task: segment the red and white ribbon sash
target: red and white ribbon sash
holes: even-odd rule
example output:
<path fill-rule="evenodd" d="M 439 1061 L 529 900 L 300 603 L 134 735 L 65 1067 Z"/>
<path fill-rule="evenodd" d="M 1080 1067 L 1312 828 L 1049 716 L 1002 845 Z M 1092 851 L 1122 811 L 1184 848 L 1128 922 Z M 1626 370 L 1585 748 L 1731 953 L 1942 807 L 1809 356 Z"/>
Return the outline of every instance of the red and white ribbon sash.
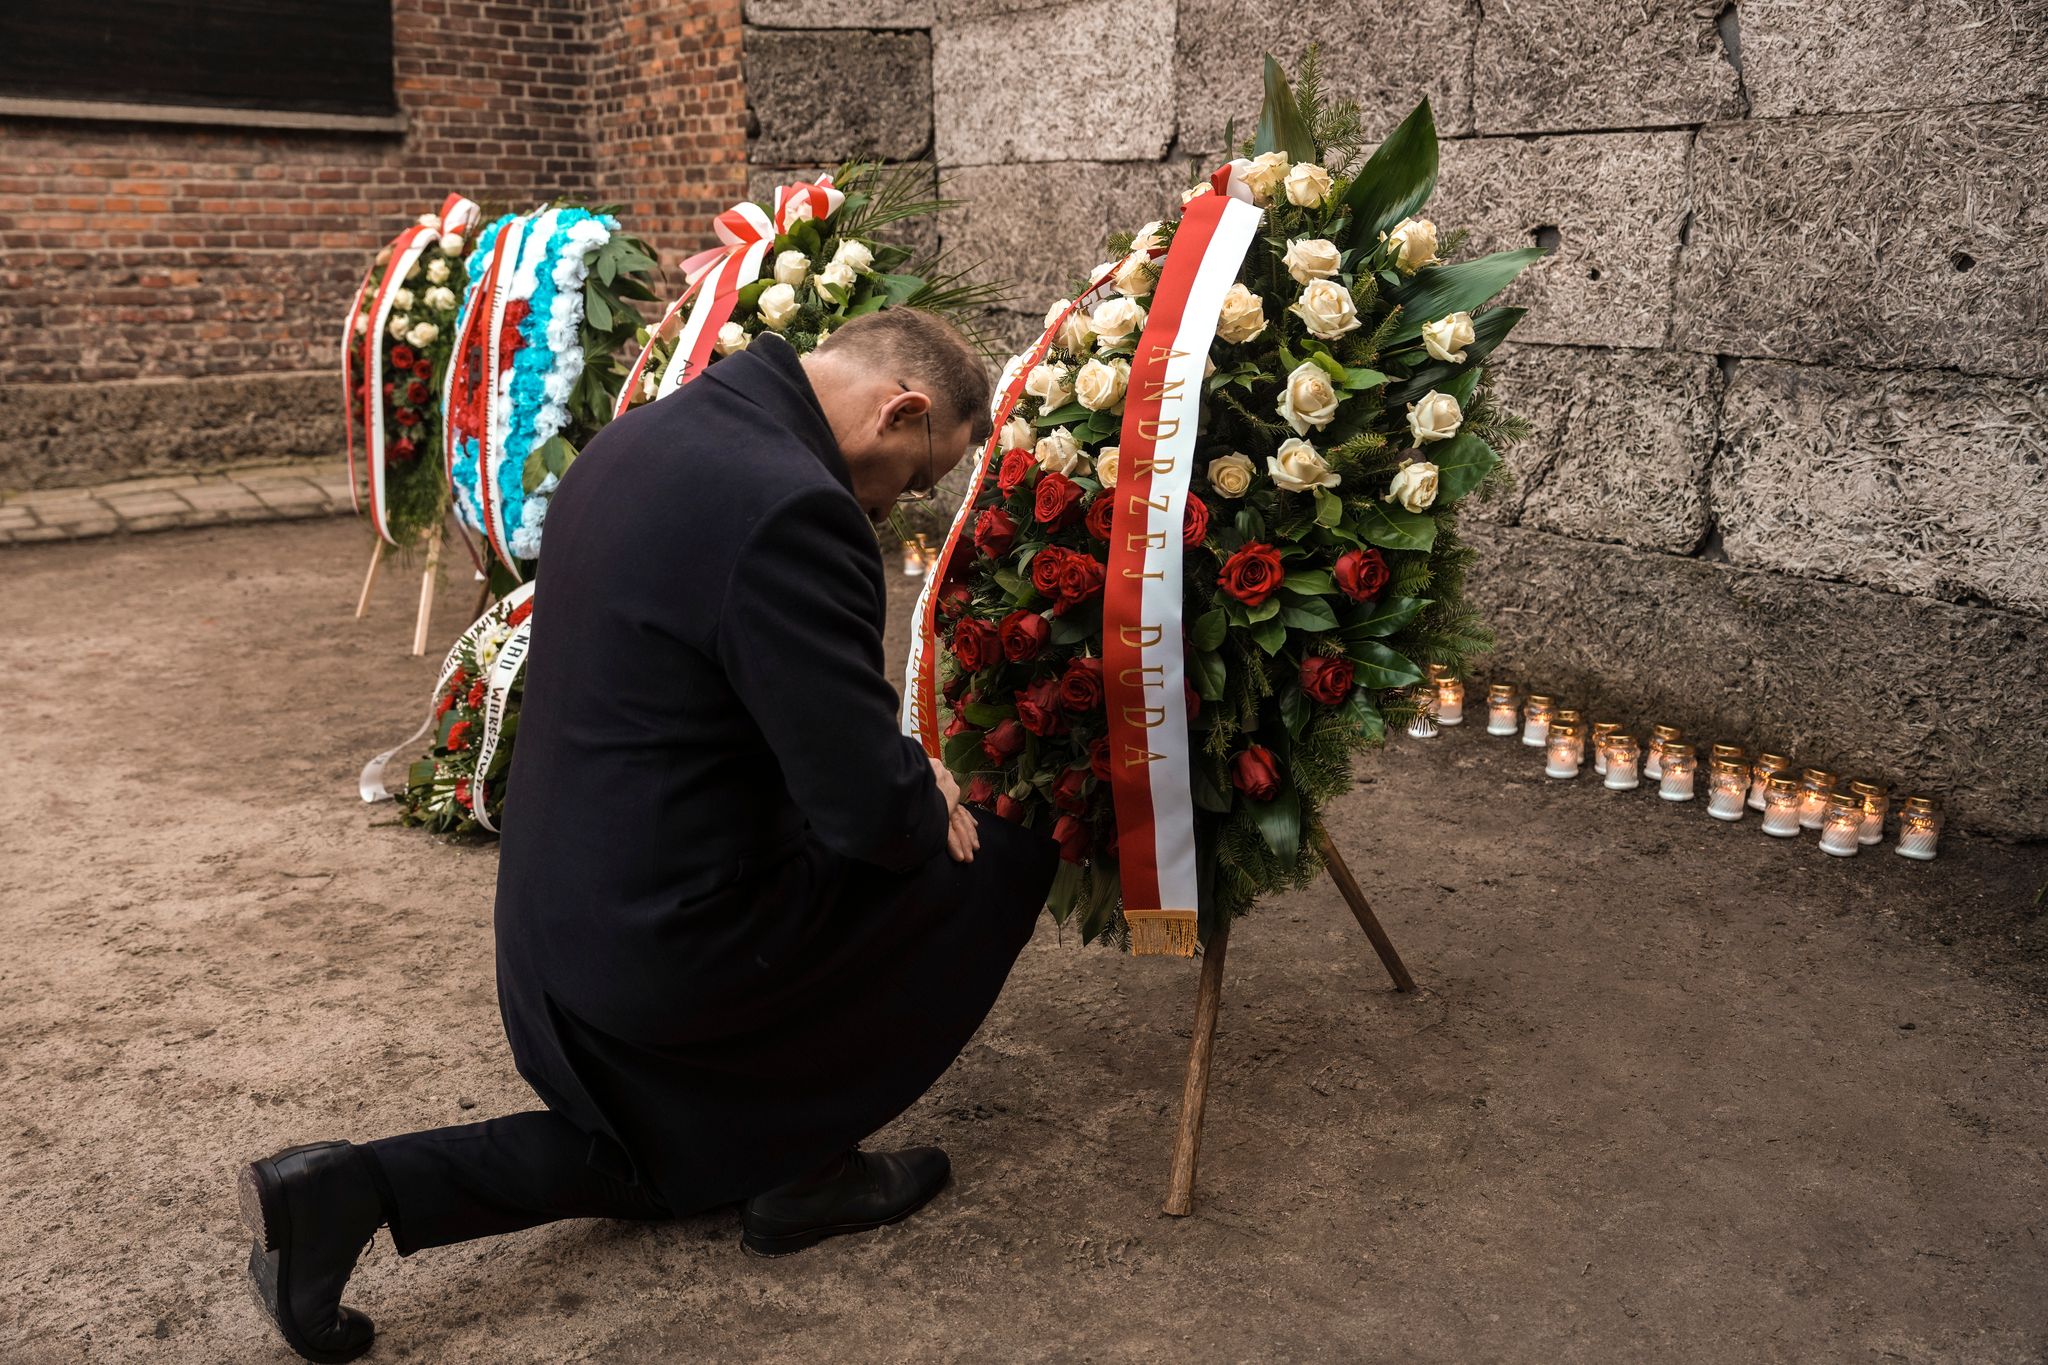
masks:
<path fill-rule="evenodd" d="M 682 266 L 688 288 L 666 311 L 630 370 L 615 406 L 614 417 L 622 416 L 635 400 L 656 339 L 667 329 L 684 306 L 695 301 L 657 385 L 655 398 L 664 397 L 702 372 L 708 364 L 720 329 L 735 312 L 738 290 L 759 278 L 775 237 L 803 218 L 822 220 L 834 214 L 846 198 L 827 173 L 813 182 L 799 182 L 775 190 L 772 215 L 751 202 L 738 203 L 716 217 L 713 228 L 722 245 L 690 257 Z"/>
<path fill-rule="evenodd" d="M 507 380 L 518 349 L 516 335 L 508 346 L 506 311 L 512 300 L 514 284 L 535 218 L 522 216 L 507 224 L 497 238 L 493 264 L 494 286 L 489 300 L 486 379 L 489 385 L 488 415 L 477 461 L 479 502 L 487 538 L 516 581 L 521 576 L 511 547 L 499 482 L 505 457 L 503 425 L 508 422 L 511 406 Z"/>
<path fill-rule="evenodd" d="M 1182 535 L 1198 432 L 1206 366 L 1224 296 L 1234 281 L 1264 215 L 1257 209 L 1223 193 L 1190 200 L 1171 245 L 1135 352 L 1120 433 L 1121 473 L 1116 487 L 1103 618 L 1104 678 L 1124 915 L 1131 929 L 1133 953 L 1193 954 L 1197 942 L 1198 880 L 1184 679 Z"/>
<path fill-rule="evenodd" d="M 1082 293 L 1064 304 L 1048 322 L 1038 341 L 1001 378 L 992 403 L 992 431 L 976 458 L 972 476 L 937 560 L 929 566 L 913 615 L 912 645 L 906 670 L 901 709 L 901 732 L 919 740 L 931 758 L 941 757 L 942 747 L 937 708 L 937 598 L 965 529 L 974 516 L 986 475 L 1000 446 L 1004 428 L 1023 396 L 1030 371 L 1041 363 L 1068 317 L 1104 295 L 1123 266 L 1139 253 L 1132 253 L 1103 271 Z"/>
<path fill-rule="evenodd" d="M 477 741 L 474 772 L 471 789 L 473 815 L 484 829 L 494 833 L 498 832 L 488 813 L 488 775 L 509 709 L 512 688 L 525 661 L 530 645 L 533 622 L 530 615 L 517 626 L 495 656 L 488 672 L 482 734 Z M 531 592 L 531 582 L 519 586 Z"/>
<path fill-rule="evenodd" d="M 447 371 L 443 397 L 444 464 L 452 487 L 461 443 L 467 438 L 478 441 L 476 494 L 483 534 L 515 579 L 520 575 L 512 552 L 496 481 L 504 458 L 497 432 L 501 417 L 509 411 L 509 397 L 503 390 L 503 378 L 514 358 L 516 346 L 505 346 L 506 313 L 522 248 L 534 220 L 523 215 L 505 223 L 494 243 L 491 256 L 459 319 L 456 346 Z"/>

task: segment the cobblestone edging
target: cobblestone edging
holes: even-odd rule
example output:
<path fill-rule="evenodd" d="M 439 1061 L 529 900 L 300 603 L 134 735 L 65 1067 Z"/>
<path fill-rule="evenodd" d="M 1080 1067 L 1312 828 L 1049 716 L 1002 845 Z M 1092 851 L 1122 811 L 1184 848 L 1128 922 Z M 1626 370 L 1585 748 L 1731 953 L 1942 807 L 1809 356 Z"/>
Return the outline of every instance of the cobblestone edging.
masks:
<path fill-rule="evenodd" d="M 129 479 L 95 486 L 73 487 L 0 495 L 0 546 L 85 539 L 127 533 L 338 515 L 352 512 L 349 473 L 346 465 L 299 463 L 198 474 L 177 474 Z"/>

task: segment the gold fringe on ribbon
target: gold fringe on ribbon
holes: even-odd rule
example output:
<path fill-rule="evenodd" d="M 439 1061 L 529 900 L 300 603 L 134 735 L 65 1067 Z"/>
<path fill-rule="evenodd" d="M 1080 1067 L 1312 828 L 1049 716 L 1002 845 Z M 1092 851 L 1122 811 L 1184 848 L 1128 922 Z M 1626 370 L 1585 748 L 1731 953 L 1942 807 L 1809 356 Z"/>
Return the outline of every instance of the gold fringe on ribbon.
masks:
<path fill-rule="evenodd" d="M 1175 909 L 1126 909 L 1124 915 L 1130 931 L 1132 956 L 1164 955 L 1194 957 L 1198 945 L 1198 924 L 1196 911 Z"/>

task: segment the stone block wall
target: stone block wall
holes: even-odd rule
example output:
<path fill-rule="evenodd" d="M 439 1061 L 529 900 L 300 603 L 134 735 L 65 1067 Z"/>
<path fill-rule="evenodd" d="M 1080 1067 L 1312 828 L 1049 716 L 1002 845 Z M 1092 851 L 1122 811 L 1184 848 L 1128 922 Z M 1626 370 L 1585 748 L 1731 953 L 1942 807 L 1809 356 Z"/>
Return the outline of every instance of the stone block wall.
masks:
<path fill-rule="evenodd" d="M 1944 796 L 1958 825 L 2019 837 L 2048 837 L 2048 2 L 2048 0 L 1733 0 L 1596 0 L 1567 8 L 1452 0 L 1284 7 L 1244 0 L 1131 0 L 1115 7 L 1008 0 L 746 0 L 750 159 L 757 178 L 854 154 L 932 158 L 960 206 L 938 225 L 942 246 L 1020 285 L 1001 332 L 1020 341 L 1054 295 L 1100 259 L 1105 235 L 1157 216 L 1222 152 L 1225 119 L 1254 120 L 1263 52 L 1294 62 L 1311 42 L 1380 135 L 1427 94 L 1445 140 L 1434 218 L 1470 228 L 1472 252 L 1539 244 L 1551 252 L 1511 292 L 1531 312 L 1497 360 L 1501 394 L 1536 423 L 1536 435 L 1509 455 L 1518 484 L 1471 528 L 1485 555 L 1471 586 L 1501 637 L 1492 668 L 1641 720 L 1656 718 Z"/>
<path fill-rule="evenodd" d="M 467 0 L 394 0 L 395 88 L 407 125 L 402 133 L 259 129 L 0 117 L 0 414 L 10 438 L 0 445 L 0 490 L 41 488 L 228 463 L 334 457 L 342 444 L 336 356 L 341 314 L 372 252 L 414 216 L 460 190 L 498 212 L 562 194 L 598 197 L 626 207 L 633 228 L 657 244 L 697 250 L 706 220 L 741 192 L 745 180 L 738 0 L 606 0 L 515 5 Z"/>

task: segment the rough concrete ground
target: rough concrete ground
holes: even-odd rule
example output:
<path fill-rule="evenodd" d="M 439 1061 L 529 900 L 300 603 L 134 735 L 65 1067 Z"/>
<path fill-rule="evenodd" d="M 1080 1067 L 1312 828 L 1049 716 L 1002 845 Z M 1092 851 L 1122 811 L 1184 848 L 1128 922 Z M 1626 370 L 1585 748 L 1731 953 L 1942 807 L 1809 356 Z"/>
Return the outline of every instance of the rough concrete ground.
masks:
<path fill-rule="evenodd" d="M 2037 1360 L 2048 1354 L 2042 885 L 2048 861 L 2038 849 L 1952 838 L 1930 866 L 1874 851 L 1844 862 L 1655 800 L 1544 780 L 1532 751 L 1464 728 L 1432 744 L 1402 741 L 1369 765 L 1334 830 L 1425 990 L 1398 998 L 1328 883 L 1274 905 L 1234 935 L 1195 1216 L 1158 1213 L 1191 1013 L 1195 964 L 1083 950 L 1044 925 L 985 1028 L 940 1085 L 880 1139 L 945 1143 L 957 1184 L 909 1223 L 770 1263 L 741 1256 L 731 1213 L 656 1227 L 576 1222 L 400 1261 L 380 1239 L 351 1289 L 382 1331 L 373 1361 L 1430 1361 Z M 287 1360 L 245 1296 L 231 1175 L 242 1159 L 294 1141 L 464 1121 L 529 1105 L 498 1035 L 487 932 L 494 853 L 401 830 L 354 798 L 355 767 L 415 724 L 436 660 L 406 658 L 414 581 L 387 571 L 368 622 L 350 621 L 365 544 L 361 526 L 326 520 L 14 550 L 0 573 L 0 1358 L 10 1362 Z M 474 588 L 451 576 L 435 636 L 452 636 Z"/>

